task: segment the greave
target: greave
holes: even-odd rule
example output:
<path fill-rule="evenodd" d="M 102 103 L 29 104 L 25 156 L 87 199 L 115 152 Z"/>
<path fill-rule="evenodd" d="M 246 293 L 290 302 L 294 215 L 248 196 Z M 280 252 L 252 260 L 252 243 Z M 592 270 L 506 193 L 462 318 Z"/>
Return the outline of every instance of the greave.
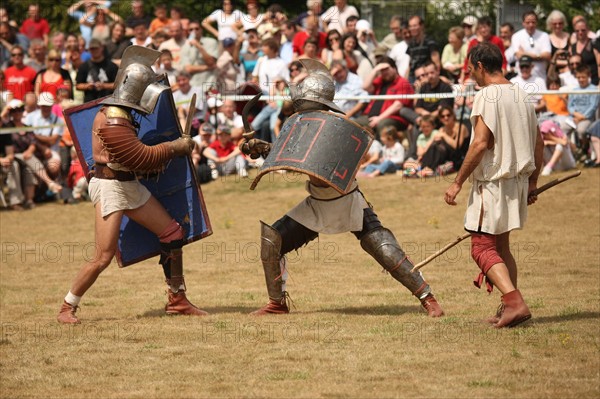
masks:
<path fill-rule="evenodd" d="M 180 290 L 185 291 L 185 284 L 183 272 L 182 257 L 182 252 L 183 240 L 176 240 L 168 243 L 161 243 L 161 257 L 159 262 L 165 269 L 165 273 L 167 278 L 166 281 L 172 293 L 178 293 Z M 170 270 L 168 276 L 166 270 Z"/>
<path fill-rule="evenodd" d="M 399 245 L 392 232 L 385 228 L 381 227 L 370 231 L 363 236 L 360 242 L 363 249 L 368 253 L 395 279 L 404 285 L 414 295 L 421 300 L 431 293 L 430 287 L 423 278 L 421 272 L 410 273 L 413 265 Z"/>
<path fill-rule="evenodd" d="M 261 258 L 264 270 L 268 294 L 270 299 L 279 303 L 284 302 L 283 284 L 284 286 L 283 274 L 280 266 L 281 256 L 282 238 L 279 232 L 271 226 L 261 221 Z"/>

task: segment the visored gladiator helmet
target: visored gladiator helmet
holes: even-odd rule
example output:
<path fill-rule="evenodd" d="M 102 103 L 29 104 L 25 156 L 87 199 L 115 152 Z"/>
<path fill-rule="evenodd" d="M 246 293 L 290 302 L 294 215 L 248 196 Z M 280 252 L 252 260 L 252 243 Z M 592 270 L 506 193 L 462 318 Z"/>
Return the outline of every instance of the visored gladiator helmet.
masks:
<path fill-rule="evenodd" d="M 124 106 L 132 108 L 142 112 L 149 115 L 154 109 L 158 100 L 159 95 L 170 87 L 163 84 L 157 83 L 158 75 L 152 70 L 151 65 L 157 60 L 161 53 L 155 50 L 140 46 L 133 45 L 126 48 L 123 54 L 120 66 L 115 82 L 115 88 L 112 96 L 102 101 L 103 104 Z"/>
<path fill-rule="evenodd" d="M 335 87 L 333 79 L 329 71 L 325 65 L 317 61 L 309 59 L 303 59 L 299 60 L 303 65 L 308 75 L 303 81 L 296 85 L 290 85 L 290 91 L 295 111 L 315 110 L 316 105 L 324 106 L 328 109 L 344 114 L 344 113 L 333 101 L 335 94 Z"/>

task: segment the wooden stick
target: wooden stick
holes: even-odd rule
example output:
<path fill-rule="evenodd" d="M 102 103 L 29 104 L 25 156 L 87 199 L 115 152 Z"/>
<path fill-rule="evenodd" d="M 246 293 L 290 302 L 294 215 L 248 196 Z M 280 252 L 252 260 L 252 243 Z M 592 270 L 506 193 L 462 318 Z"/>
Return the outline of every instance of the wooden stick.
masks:
<path fill-rule="evenodd" d="M 460 236 L 454 241 L 448 244 L 435 253 L 431 255 L 416 265 L 411 269 L 411 274 L 423 267 L 429 263 L 433 260 L 441 255 L 451 248 L 458 244 L 465 239 L 471 236 L 471 233 L 465 233 L 464 235 Z M 581 171 L 579 170 L 568 175 L 551 181 L 533 191 L 529 195 L 531 196 L 538 195 L 547 190 L 555 186 L 580 175 Z"/>

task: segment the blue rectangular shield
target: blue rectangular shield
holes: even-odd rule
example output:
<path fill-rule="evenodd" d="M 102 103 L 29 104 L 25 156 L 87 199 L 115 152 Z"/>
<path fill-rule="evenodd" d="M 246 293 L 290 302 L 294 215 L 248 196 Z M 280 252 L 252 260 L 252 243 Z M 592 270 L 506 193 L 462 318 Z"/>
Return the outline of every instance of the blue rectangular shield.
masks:
<path fill-rule="evenodd" d="M 185 244 L 198 240 L 212 234 L 212 230 L 199 184 L 197 182 L 196 173 L 190 157 L 176 157 L 169 162 L 164 172 L 153 178 L 140 178 L 140 181 L 163 206 L 166 210 L 184 228 L 184 240 Z M 182 129 L 177 118 L 172 94 L 168 91 L 161 94 L 154 112 L 148 116 L 133 111 L 134 118 L 140 125 L 138 136 L 145 145 L 154 145 L 181 137 Z M 121 268 L 160 254 L 160 245 L 157 236 L 125 216 L 121 223 L 117 254 L 117 261 Z M 103 98 L 67 109 L 64 113 L 65 119 L 76 147 L 78 156 L 86 176 L 94 164 L 92 149 L 92 126 L 96 114 L 101 107 Z"/>

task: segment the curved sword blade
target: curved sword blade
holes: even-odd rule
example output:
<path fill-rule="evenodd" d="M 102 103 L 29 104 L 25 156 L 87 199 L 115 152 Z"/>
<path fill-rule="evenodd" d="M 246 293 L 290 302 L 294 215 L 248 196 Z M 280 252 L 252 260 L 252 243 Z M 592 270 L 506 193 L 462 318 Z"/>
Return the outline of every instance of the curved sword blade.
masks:
<path fill-rule="evenodd" d="M 258 93 L 260 94 L 255 95 L 251 100 L 247 102 L 243 109 L 242 116 L 244 127 L 245 132 L 247 133 L 252 131 L 252 129 L 249 122 L 248 121 L 248 114 L 250 111 L 256 104 L 260 99 L 262 95 L 262 93 Z"/>

